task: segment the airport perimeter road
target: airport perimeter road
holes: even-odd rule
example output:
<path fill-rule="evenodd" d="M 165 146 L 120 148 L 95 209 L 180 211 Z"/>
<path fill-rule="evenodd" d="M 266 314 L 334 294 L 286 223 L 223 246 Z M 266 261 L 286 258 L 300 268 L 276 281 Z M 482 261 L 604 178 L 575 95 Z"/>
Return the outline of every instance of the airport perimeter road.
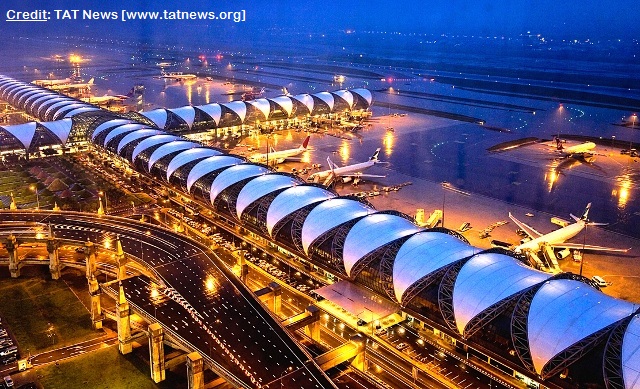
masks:
<path fill-rule="evenodd" d="M 187 303 L 180 306 L 185 312 L 179 312 L 182 323 L 174 333 L 188 333 L 195 328 L 223 328 L 229 330 L 219 331 L 216 336 L 226 348 L 232 352 L 234 364 L 246 368 L 241 372 L 237 369 L 226 372 L 249 387 L 263 386 L 269 383 L 280 383 L 280 377 L 305 377 L 295 383 L 301 388 L 330 388 L 335 386 L 330 380 L 279 324 L 253 296 L 209 250 L 178 234 L 156 226 L 118 217 L 107 217 L 73 212 L 29 211 L 0 211 L 0 222 L 11 221 L 38 222 L 51 225 L 55 237 L 62 239 L 72 239 L 100 244 L 107 238 L 120 237 L 124 251 L 150 267 L 164 284 L 175 291 L 174 295 Z M 202 355 L 206 355 L 222 366 L 229 365 L 229 354 L 212 353 L 208 345 L 213 338 L 205 339 L 200 342 L 192 343 Z M 201 318 L 199 324 L 195 317 Z"/>

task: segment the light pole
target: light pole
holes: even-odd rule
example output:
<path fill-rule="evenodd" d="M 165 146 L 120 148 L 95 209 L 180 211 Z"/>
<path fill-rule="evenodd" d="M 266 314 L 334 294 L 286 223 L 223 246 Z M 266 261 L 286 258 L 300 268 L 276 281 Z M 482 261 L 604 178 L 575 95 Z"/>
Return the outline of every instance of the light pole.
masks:
<path fill-rule="evenodd" d="M 35 192 L 37 201 L 37 208 L 35 209 L 39 210 L 40 207 L 39 202 L 39 196 L 38 192 L 37 187 L 36 185 L 31 185 L 30 188 L 32 190 Z"/>
<path fill-rule="evenodd" d="M 109 213 L 108 212 L 108 208 L 107 199 L 106 191 L 99 191 L 98 194 L 104 196 L 105 202 L 105 214 Z"/>
<path fill-rule="evenodd" d="M 280 375 L 281 388 L 284 388 L 284 385 L 283 380 L 284 376 L 294 370 L 292 366 L 290 366 Z"/>
<path fill-rule="evenodd" d="M 637 118 L 637 114 L 635 113 L 631 116 L 632 118 L 632 129 L 635 129 L 635 123 Z M 632 143 L 632 139 L 633 139 L 631 136 L 630 140 L 629 155 L 631 156 Z"/>

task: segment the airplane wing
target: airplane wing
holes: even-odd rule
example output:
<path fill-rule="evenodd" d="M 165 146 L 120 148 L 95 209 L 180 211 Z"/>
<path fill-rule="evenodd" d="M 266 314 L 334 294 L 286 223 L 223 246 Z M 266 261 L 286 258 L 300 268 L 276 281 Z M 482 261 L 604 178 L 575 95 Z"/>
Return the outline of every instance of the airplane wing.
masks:
<path fill-rule="evenodd" d="M 509 218 L 521 229 L 530 237 L 528 238 L 534 239 L 543 235 L 539 232 L 530 226 L 524 223 L 517 219 L 509 212 Z"/>
<path fill-rule="evenodd" d="M 351 174 L 343 174 L 340 176 L 345 177 L 364 178 L 384 178 L 387 176 L 385 175 L 377 175 L 369 174 L 357 173 L 353 173 Z"/>
<path fill-rule="evenodd" d="M 628 252 L 631 248 L 624 249 L 605 247 L 601 246 L 589 245 L 585 245 L 578 243 L 568 243 L 566 242 L 564 243 L 551 244 L 550 246 L 554 248 L 564 248 L 582 250 L 600 251 L 619 252 Z"/>

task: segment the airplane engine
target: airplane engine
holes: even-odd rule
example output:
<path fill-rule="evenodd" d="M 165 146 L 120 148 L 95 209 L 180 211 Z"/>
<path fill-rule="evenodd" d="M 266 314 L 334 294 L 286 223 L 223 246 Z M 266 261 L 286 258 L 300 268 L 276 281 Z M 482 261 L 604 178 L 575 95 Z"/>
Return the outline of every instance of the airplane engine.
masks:
<path fill-rule="evenodd" d="M 566 249 L 559 251 L 556 253 L 556 257 L 559 259 L 563 259 L 567 257 L 571 254 L 571 251 L 569 249 Z"/>
<path fill-rule="evenodd" d="M 352 177 L 343 177 L 342 179 L 343 183 L 347 183 L 351 181 L 352 179 Z"/>

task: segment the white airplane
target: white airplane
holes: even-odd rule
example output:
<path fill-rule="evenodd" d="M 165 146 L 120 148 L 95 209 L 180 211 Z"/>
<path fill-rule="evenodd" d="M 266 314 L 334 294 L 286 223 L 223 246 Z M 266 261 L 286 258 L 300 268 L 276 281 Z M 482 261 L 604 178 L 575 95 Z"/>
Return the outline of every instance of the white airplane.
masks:
<path fill-rule="evenodd" d="M 324 180 L 323 185 L 328 186 L 332 184 L 337 178 L 341 178 L 344 183 L 346 183 L 353 180 L 355 185 L 363 178 L 384 178 L 384 175 L 377 175 L 363 174 L 362 172 L 376 164 L 381 163 L 378 158 L 380 152 L 380 148 L 378 148 L 368 161 L 341 167 L 336 166 L 328 156 L 327 161 L 330 169 L 312 174 L 306 179 L 310 182 L 318 183 Z"/>
<path fill-rule="evenodd" d="M 575 236 L 587 226 L 598 225 L 606 225 L 606 223 L 596 223 L 588 221 L 588 215 L 591 205 L 589 202 L 583 214 L 580 218 L 571 214 L 570 215 L 576 222 L 546 234 L 542 234 L 530 226 L 517 219 L 509 212 L 510 219 L 532 239 L 515 247 L 514 251 L 519 253 L 525 251 L 540 251 L 544 243 L 554 248 L 572 249 L 600 251 L 621 252 L 626 252 L 631 249 L 621 249 L 590 245 L 584 245 L 580 243 L 570 243 L 564 242 Z"/>
<path fill-rule="evenodd" d="M 579 159 L 583 160 L 587 162 L 593 162 L 595 154 L 593 150 L 596 146 L 596 144 L 592 142 L 586 142 L 566 147 L 563 143 L 565 143 L 558 137 L 553 137 L 556 144 L 555 151 L 559 154 L 564 158 L 570 158 Z"/>
<path fill-rule="evenodd" d="M 57 85 L 68 84 L 72 82 L 71 78 L 67 78 L 63 79 L 45 79 L 33 80 L 32 83 L 38 86 L 45 87 L 50 87 L 54 85 Z"/>
<path fill-rule="evenodd" d="M 74 90 L 86 89 L 90 89 L 94 84 L 95 79 L 91 78 L 87 83 L 76 83 L 56 84 L 48 86 L 48 88 L 53 90 L 60 91 Z"/>
<path fill-rule="evenodd" d="M 160 76 L 157 78 L 169 79 L 173 79 L 179 81 L 181 81 L 189 79 L 195 79 L 197 76 L 194 74 L 187 74 L 180 72 L 167 72 L 169 73 L 162 72 Z"/>
<path fill-rule="evenodd" d="M 129 98 L 128 96 L 124 95 L 106 95 L 102 96 L 96 96 L 83 98 L 80 100 L 87 102 L 100 105 L 101 104 L 107 104 L 113 102 L 117 102 L 125 100 Z"/>
<path fill-rule="evenodd" d="M 287 160 L 291 161 L 300 160 L 300 158 L 293 158 L 299 155 L 306 151 L 310 138 L 308 135 L 301 145 L 297 148 L 277 151 L 271 147 L 269 153 L 263 154 L 256 154 L 249 157 L 249 160 L 253 162 L 263 163 L 271 165 L 279 164 L 284 162 Z"/>

